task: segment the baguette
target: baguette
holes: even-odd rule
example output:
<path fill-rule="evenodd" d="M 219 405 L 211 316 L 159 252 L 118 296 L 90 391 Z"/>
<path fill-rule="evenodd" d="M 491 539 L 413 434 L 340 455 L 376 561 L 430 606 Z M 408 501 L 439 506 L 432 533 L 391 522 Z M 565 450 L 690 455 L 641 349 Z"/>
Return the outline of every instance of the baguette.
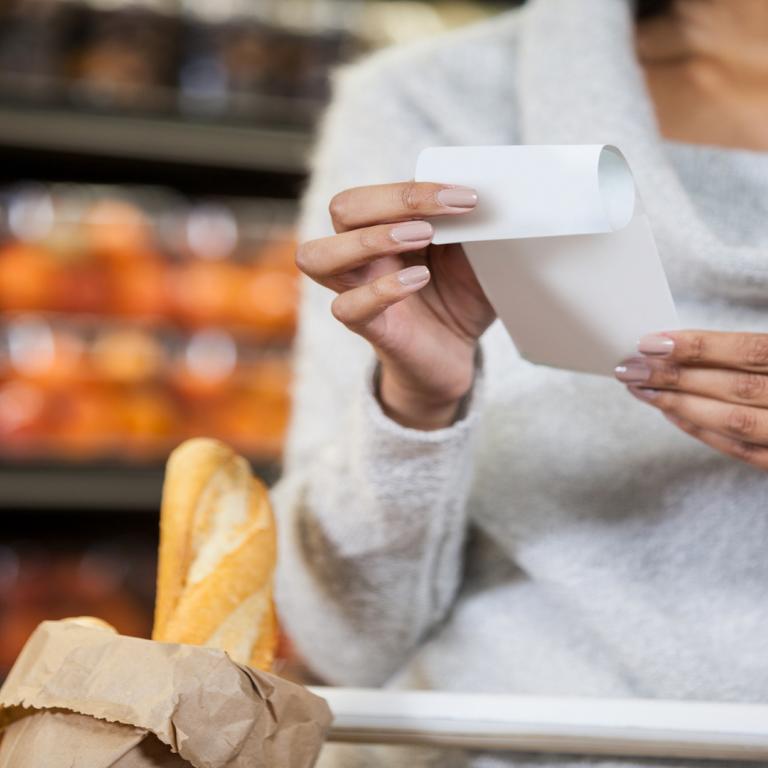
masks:
<path fill-rule="evenodd" d="M 226 650 L 235 661 L 263 670 L 270 669 L 275 655 L 278 633 L 272 593 L 273 574 L 276 561 L 276 540 L 275 527 L 266 487 L 252 476 L 248 462 L 219 441 L 197 438 L 185 442 L 172 453 L 167 463 L 161 511 L 158 573 L 153 640 L 202 645 Z"/>

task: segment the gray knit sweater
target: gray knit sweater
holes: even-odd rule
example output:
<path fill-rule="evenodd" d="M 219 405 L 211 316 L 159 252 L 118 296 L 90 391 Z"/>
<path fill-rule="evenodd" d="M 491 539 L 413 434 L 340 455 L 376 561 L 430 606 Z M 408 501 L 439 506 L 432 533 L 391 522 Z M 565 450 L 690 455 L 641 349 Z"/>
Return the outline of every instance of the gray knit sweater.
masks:
<path fill-rule="evenodd" d="M 768 475 L 691 440 L 611 379 L 536 367 L 522 360 L 498 322 L 482 338 L 484 365 L 465 419 L 436 433 L 405 429 L 386 418 L 370 392 L 371 348 L 331 318 L 329 291 L 306 283 L 298 343 L 295 406 L 284 475 L 274 494 L 282 537 L 277 595 L 284 623 L 299 651 L 321 677 L 334 684 L 396 686 L 526 694 L 768 701 Z M 765 221 L 768 179 L 728 171 L 745 165 L 747 153 L 727 152 L 710 164 L 660 139 L 631 44 L 629 0 L 534 0 L 528 8 L 426 44 L 385 52 L 339 74 L 335 103 L 326 117 L 304 206 L 302 238 L 331 234 L 326 204 L 334 193 L 349 186 L 408 179 L 422 147 L 447 144 L 613 143 L 627 154 L 657 236 L 684 327 L 762 330 L 768 329 L 768 230 Z M 573 766 L 586 764 L 574 758 L 474 754 L 350 747 L 327 749 L 322 766 Z M 599 766 L 658 765 L 653 761 L 594 760 Z M 718 186 L 723 170 L 738 181 Z"/>

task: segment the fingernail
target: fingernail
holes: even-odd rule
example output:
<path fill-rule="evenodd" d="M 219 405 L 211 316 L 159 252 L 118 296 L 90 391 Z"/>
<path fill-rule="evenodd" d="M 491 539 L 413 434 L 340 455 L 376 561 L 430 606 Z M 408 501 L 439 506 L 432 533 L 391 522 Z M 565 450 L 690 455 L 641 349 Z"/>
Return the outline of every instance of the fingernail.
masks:
<path fill-rule="evenodd" d="M 638 343 L 638 352 L 648 355 L 663 356 L 671 354 L 674 350 L 674 340 L 666 336 L 658 334 L 649 334 L 642 337 Z"/>
<path fill-rule="evenodd" d="M 629 361 L 619 365 L 614 369 L 614 374 L 619 381 L 626 383 L 641 383 L 647 381 L 651 375 L 651 368 L 646 364 L 640 361 Z"/>
<path fill-rule="evenodd" d="M 412 221 L 400 224 L 394 227 L 390 232 L 390 237 L 397 242 L 415 242 L 429 240 L 433 237 L 434 230 L 431 224 L 425 221 Z"/>
<path fill-rule="evenodd" d="M 439 203 L 446 207 L 470 209 L 476 206 L 478 199 L 477 192 L 473 189 L 465 187 L 456 187 L 452 188 L 446 188 L 439 191 L 436 196 Z"/>
<path fill-rule="evenodd" d="M 629 390 L 637 397 L 644 400 L 652 400 L 656 398 L 661 390 L 650 388 L 645 388 L 630 386 Z"/>
<path fill-rule="evenodd" d="M 429 269 L 425 266 L 417 265 L 399 271 L 397 277 L 399 282 L 404 286 L 413 286 L 428 281 L 430 274 Z"/>

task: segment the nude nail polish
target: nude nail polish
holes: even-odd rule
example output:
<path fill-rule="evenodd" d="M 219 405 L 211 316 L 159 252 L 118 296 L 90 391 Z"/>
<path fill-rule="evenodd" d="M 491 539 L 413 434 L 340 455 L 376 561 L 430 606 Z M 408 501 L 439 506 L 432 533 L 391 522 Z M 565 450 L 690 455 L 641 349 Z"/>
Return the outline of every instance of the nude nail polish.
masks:
<path fill-rule="evenodd" d="M 674 350 L 674 340 L 666 336 L 659 334 L 649 334 L 642 337 L 638 343 L 638 351 L 643 354 L 655 356 L 663 356 L 670 355 Z"/>
<path fill-rule="evenodd" d="M 468 209 L 474 208 L 477 204 L 478 198 L 477 192 L 473 189 L 465 187 L 456 187 L 452 188 L 446 188 L 439 191 L 436 196 L 438 202 L 442 205 L 446 207 Z"/>
<path fill-rule="evenodd" d="M 654 399 L 660 394 L 660 390 L 652 388 L 634 386 L 630 386 L 629 389 L 635 396 L 643 400 L 647 400 L 649 401 Z"/>
<path fill-rule="evenodd" d="M 646 364 L 641 361 L 628 361 L 614 368 L 614 374 L 619 381 L 626 383 L 642 383 L 649 380 L 651 373 L 651 368 Z"/>
<path fill-rule="evenodd" d="M 417 242 L 430 240 L 434 232 L 433 226 L 429 222 L 423 221 L 412 221 L 399 224 L 390 230 L 390 237 L 396 242 L 402 243 L 409 242 Z"/>
<path fill-rule="evenodd" d="M 414 286 L 426 282 L 429 278 L 430 274 L 429 269 L 425 266 L 418 265 L 406 268 L 398 272 L 397 277 L 401 285 L 406 286 Z"/>

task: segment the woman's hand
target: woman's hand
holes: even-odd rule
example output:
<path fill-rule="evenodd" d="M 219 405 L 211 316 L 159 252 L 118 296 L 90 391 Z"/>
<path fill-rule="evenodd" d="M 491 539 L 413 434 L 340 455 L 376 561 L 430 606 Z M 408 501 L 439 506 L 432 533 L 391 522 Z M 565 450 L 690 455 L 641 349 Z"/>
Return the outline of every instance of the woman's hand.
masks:
<path fill-rule="evenodd" d="M 461 399 L 472 387 L 476 342 L 495 316 L 460 245 L 432 246 L 433 226 L 422 219 L 438 215 L 460 215 L 473 210 L 478 195 L 471 189 L 428 183 L 406 182 L 349 189 L 335 196 L 329 206 L 336 235 L 302 244 L 295 258 L 300 269 L 311 278 L 339 293 L 332 305 L 333 316 L 371 343 L 381 364 L 380 396 L 385 412 L 403 425 L 421 429 L 436 429 L 452 423 Z"/>
<path fill-rule="evenodd" d="M 638 350 L 644 356 L 626 361 L 616 368 L 616 375 L 636 397 L 660 409 L 667 418 L 682 430 L 717 450 L 764 469 L 768 469 L 768 334 L 697 331 L 679 331 L 643 337 Z"/>

